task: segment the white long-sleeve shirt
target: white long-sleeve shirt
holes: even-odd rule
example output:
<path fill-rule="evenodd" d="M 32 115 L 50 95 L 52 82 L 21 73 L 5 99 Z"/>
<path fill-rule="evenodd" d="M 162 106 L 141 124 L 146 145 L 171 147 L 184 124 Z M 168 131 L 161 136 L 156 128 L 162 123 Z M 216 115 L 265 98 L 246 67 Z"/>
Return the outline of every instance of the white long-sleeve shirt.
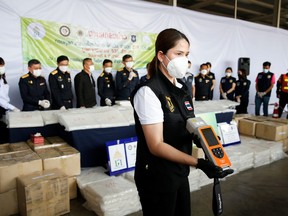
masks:
<path fill-rule="evenodd" d="M 8 110 L 14 110 L 15 107 L 11 104 L 10 105 L 9 90 L 9 86 L 8 84 L 4 84 L 4 80 L 2 79 L 0 79 L 0 106 L 5 109 Z"/>

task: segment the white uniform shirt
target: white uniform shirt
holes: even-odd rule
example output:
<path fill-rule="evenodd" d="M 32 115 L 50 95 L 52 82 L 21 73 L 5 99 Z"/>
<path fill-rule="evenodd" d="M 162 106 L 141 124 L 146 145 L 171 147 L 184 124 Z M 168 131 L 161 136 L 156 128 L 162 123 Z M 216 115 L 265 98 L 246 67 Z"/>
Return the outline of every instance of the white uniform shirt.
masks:
<path fill-rule="evenodd" d="M 5 109 L 8 110 L 13 110 L 15 107 L 14 106 L 10 104 L 10 99 L 8 94 L 9 92 L 9 86 L 8 84 L 4 84 L 4 80 L 2 79 L 0 79 L 0 106 Z"/>
<path fill-rule="evenodd" d="M 147 86 L 142 86 L 137 92 L 134 97 L 134 108 L 139 118 L 141 125 L 143 125 L 161 123 L 164 121 L 164 115 L 163 111 L 161 107 L 161 103 L 157 96 L 155 94 L 151 89 L 151 88 Z M 180 83 L 179 84 L 175 78 L 175 85 L 179 88 L 183 87 Z"/>

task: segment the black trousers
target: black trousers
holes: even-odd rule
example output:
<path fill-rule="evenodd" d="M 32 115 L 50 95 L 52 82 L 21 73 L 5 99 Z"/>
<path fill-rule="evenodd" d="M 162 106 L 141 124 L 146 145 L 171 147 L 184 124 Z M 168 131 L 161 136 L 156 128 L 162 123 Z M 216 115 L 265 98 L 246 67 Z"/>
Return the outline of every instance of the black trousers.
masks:
<path fill-rule="evenodd" d="M 139 192 L 140 200 L 142 206 L 143 216 L 191 216 L 191 211 L 190 192 L 188 178 L 185 180 L 177 189 L 176 187 L 174 191 L 165 193 L 160 193 L 152 191 L 146 192 Z"/>
<path fill-rule="evenodd" d="M 288 105 L 288 93 L 283 93 L 283 91 L 280 95 L 279 100 L 279 106 L 278 110 L 279 118 L 281 118 L 283 111 L 286 105 L 287 103 Z M 288 119 L 288 113 L 286 118 Z"/>

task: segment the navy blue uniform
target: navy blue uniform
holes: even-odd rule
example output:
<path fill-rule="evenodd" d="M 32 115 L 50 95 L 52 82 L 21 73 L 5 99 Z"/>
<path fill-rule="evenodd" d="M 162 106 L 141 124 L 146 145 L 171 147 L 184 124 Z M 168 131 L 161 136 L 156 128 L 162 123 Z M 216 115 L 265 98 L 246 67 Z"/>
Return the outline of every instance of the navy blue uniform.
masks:
<path fill-rule="evenodd" d="M 77 74 L 74 79 L 75 87 L 75 91 L 77 99 L 77 108 L 82 107 L 90 108 L 96 105 L 96 94 L 95 89 L 96 85 L 93 77 L 91 73 L 91 76 L 83 70 Z"/>
<path fill-rule="evenodd" d="M 214 73 L 210 71 L 207 75 L 212 81 L 212 85 L 211 86 L 213 85 L 213 80 L 215 80 L 215 74 Z M 213 99 L 214 89 L 212 90 L 210 89 L 209 101 L 210 100 L 212 100 Z"/>
<path fill-rule="evenodd" d="M 133 77 L 132 81 L 128 80 L 129 74 L 130 73 L 125 67 L 116 72 L 116 91 L 117 89 L 116 96 L 116 100 L 130 100 L 130 96 L 132 92 L 138 84 L 139 82 L 139 76 L 137 71 L 133 69 L 133 71 L 137 76 L 138 77 Z"/>
<path fill-rule="evenodd" d="M 100 106 L 106 106 L 105 99 L 107 98 L 111 100 L 113 105 L 114 103 L 115 105 L 115 85 L 112 74 L 111 73 L 103 72 L 99 75 L 99 76 L 97 80 L 98 95 L 100 96 Z"/>
<path fill-rule="evenodd" d="M 140 83 L 143 83 L 147 81 L 148 80 L 147 76 L 149 75 L 145 75 L 140 78 Z"/>
<path fill-rule="evenodd" d="M 51 105 L 51 109 L 60 109 L 63 105 L 67 109 L 72 108 L 73 106 L 73 99 L 72 86 L 71 77 L 69 72 L 64 73 L 57 68 L 57 69 L 51 72 L 49 76 L 49 82 L 51 94 L 52 103 Z"/>
<path fill-rule="evenodd" d="M 233 91 L 229 93 L 228 93 L 226 92 L 230 89 L 231 89 L 233 84 L 236 83 L 236 78 L 232 77 L 231 75 L 230 77 L 224 76 L 226 77 L 222 77 L 220 83 L 221 81 L 222 90 L 226 93 L 227 93 L 227 98 L 228 99 L 234 101 L 234 95 L 235 91 Z M 220 94 L 220 99 L 225 99 L 222 96 L 222 94 Z"/>
<path fill-rule="evenodd" d="M 193 83 L 194 79 L 194 75 L 192 74 L 188 74 L 190 75 L 186 77 L 186 76 L 181 79 L 182 82 L 185 83 L 186 87 L 187 85 L 188 91 L 188 92 L 193 99 L 192 88 Z"/>
<path fill-rule="evenodd" d="M 201 76 L 203 75 L 199 74 L 194 78 L 195 84 L 195 100 L 200 101 L 202 101 L 209 100 L 210 96 L 210 90 L 212 85 L 212 81 L 207 75 Z"/>
<path fill-rule="evenodd" d="M 19 81 L 19 86 L 21 97 L 23 101 L 23 111 L 43 110 L 44 108 L 38 105 L 40 99 L 41 100 L 49 100 L 50 102 L 50 93 L 47 86 L 45 78 L 41 76 L 37 77 L 34 77 L 29 71 L 28 73 L 22 76 Z"/>
<path fill-rule="evenodd" d="M 240 96 L 240 105 L 238 106 L 236 106 L 236 113 L 239 114 L 248 113 L 247 110 L 248 105 L 249 101 L 249 92 L 251 81 L 247 79 L 240 79 L 236 81 L 235 93 L 235 97 Z"/>

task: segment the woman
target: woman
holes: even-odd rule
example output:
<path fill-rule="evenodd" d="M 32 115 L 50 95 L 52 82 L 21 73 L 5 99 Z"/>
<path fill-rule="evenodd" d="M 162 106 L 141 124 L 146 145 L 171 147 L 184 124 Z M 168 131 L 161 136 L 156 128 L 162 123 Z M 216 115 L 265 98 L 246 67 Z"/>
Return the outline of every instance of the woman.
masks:
<path fill-rule="evenodd" d="M 249 90 L 251 82 L 247 78 L 246 70 L 244 69 L 239 69 L 238 74 L 238 80 L 236 81 L 235 94 L 235 101 L 239 102 L 241 104 L 238 106 L 236 106 L 236 114 L 244 114 L 248 113 L 247 110 L 248 105 L 249 101 Z"/>
<path fill-rule="evenodd" d="M 225 77 L 222 77 L 220 83 L 220 99 L 226 99 L 234 101 L 234 94 L 236 83 L 236 78 L 232 77 L 232 72 L 233 72 L 231 67 L 227 67 L 225 71 Z"/>
<path fill-rule="evenodd" d="M 9 86 L 6 79 L 5 70 L 5 62 L 3 58 L 1 56 L 0 59 L 0 118 L 4 115 L 6 111 L 21 111 L 10 103 L 9 92 Z"/>
<path fill-rule="evenodd" d="M 150 78 L 149 80 L 135 89 L 131 96 L 131 101 L 134 107 L 135 113 L 135 125 L 138 138 L 137 153 L 135 172 L 135 180 L 141 203 L 144 216 L 162 216 L 160 215 L 171 216 L 177 215 L 186 216 L 191 215 L 190 204 L 190 196 L 188 179 L 189 171 L 189 166 L 194 166 L 204 171 L 208 177 L 212 178 L 217 177 L 221 178 L 225 176 L 229 173 L 220 169 L 207 160 L 195 158 L 191 156 L 192 148 L 192 136 L 186 129 L 186 119 L 194 116 L 192 100 L 184 83 L 175 79 L 184 77 L 188 67 L 189 42 L 186 36 L 182 33 L 174 29 L 166 29 L 161 32 L 156 39 L 155 48 L 156 54 L 151 63 L 148 71 Z"/>

